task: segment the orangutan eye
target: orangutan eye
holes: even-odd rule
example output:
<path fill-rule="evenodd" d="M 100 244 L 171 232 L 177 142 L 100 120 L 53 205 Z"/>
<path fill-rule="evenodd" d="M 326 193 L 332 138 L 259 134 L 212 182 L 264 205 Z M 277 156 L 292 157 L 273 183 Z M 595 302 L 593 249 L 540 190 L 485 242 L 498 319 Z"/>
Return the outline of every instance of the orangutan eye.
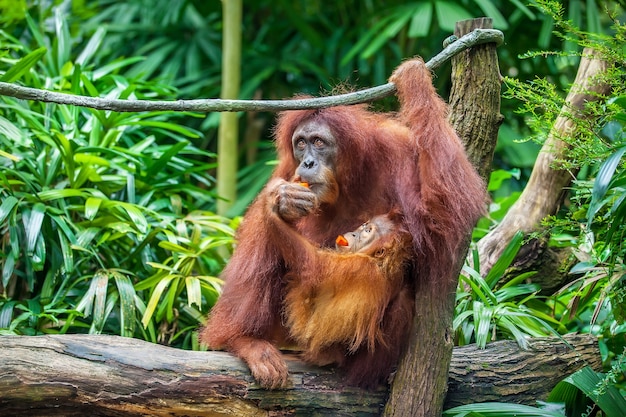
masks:
<path fill-rule="evenodd" d="M 300 150 L 304 150 L 306 146 L 306 142 L 304 139 L 300 138 L 295 141 L 295 146 Z"/>
<path fill-rule="evenodd" d="M 317 148 L 323 148 L 326 144 L 322 139 L 318 138 L 316 138 L 313 143 L 313 145 Z"/>

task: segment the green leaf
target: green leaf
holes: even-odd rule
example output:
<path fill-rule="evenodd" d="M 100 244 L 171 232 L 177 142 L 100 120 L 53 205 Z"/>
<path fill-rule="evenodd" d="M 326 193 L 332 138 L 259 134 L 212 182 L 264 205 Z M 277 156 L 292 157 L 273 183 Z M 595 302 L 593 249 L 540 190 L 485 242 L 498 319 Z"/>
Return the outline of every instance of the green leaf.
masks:
<path fill-rule="evenodd" d="M 490 338 L 492 320 L 494 315 L 494 308 L 484 306 L 481 302 L 475 301 L 473 304 L 473 315 L 475 330 L 476 345 L 480 348 L 485 348 L 486 345 Z"/>
<path fill-rule="evenodd" d="M 84 195 L 84 191 L 79 189 L 73 189 L 70 188 L 66 189 L 54 189 L 42 191 L 37 194 L 37 198 L 45 202 L 59 199 L 63 199 L 73 197 L 81 197 Z"/>
<path fill-rule="evenodd" d="M 511 264 L 517 254 L 523 243 L 524 233 L 518 230 L 513 237 L 491 269 L 485 277 L 485 280 L 489 288 L 494 288 L 497 283 L 504 274 L 506 270 Z"/>
<path fill-rule="evenodd" d="M 587 214 L 588 227 L 590 227 L 594 217 L 597 212 L 602 206 L 604 204 L 603 200 L 616 169 L 623 155 L 626 151 L 626 146 L 618 149 L 611 155 L 607 159 L 601 166 L 595 179 L 592 191 L 592 197 Z"/>
<path fill-rule="evenodd" d="M 23 74 L 27 72 L 46 54 L 47 50 L 45 47 L 41 47 L 31 52 L 22 58 L 14 65 L 1 77 L 0 76 L 0 81 L 5 82 L 11 83 L 19 79 Z"/>
<path fill-rule="evenodd" d="M 18 302 L 14 300 L 10 300 L 2 304 L 2 306 L 0 309 L 0 329 L 6 329 L 10 327 L 13 317 L 14 312 L 14 308 L 17 303 Z"/>
<path fill-rule="evenodd" d="M 444 411 L 443 416 L 449 417 L 472 416 L 480 415 L 486 417 L 565 417 L 565 412 L 554 411 L 541 408 L 518 404 L 501 403 L 491 402 L 485 402 L 483 403 L 470 404 L 452 408 Z"/>
<path fill-rule="evenodd" d="M 73 252 L 69 241 L 60 228 L 58 232 L 59 241 L 64 264 L 65 273 L 70 273 L 74 270 L 74 265 Z"/>
<path fill-rule="evenodd" d="M 135 303 L 136 293 L 132 283 L 129 277 L 117 271 L 111 271 L 111 273 L 114 277 L 120 298 L 119 300 L 120 306 L 120 336 L 132 337 L 134 335 L 135 327 L 135 318 L 136 312 Z"/>
<path fill-rule="evenodd" d="M 191 306 L 195 303 L 198 308 L 202 308 L 201 286 L 200 281 L 197 277 L 189 276 L 185 278 L 185 283 L 187 291 L 188 305 Z"/>
<path fill-rule="evenodd" d="M 91 155 L 82 153 L 75 153 L 74 158 L 75 162 L 82 164 L 89 165 L 94 165 L 106 167 L 110 167 L 110 162 L 103 158 L 95 155 Z"/>
<path fill-rule="evenodd" d="M 33 207 L 31 211 L 26 224 L 25 225 L 27 249 L 29 256 L 33 255 L 41 229 L 42 224 L 45 216 L 46 206 L 42 203 L 36 203 Z"/>
<path fill-rule="evenodd" d="M 18 199 L 13 196 L 7 196 L 2 202 L 0 206 L 0 224 L 2 224 L 8 217 L 13 210 L 18 204 Z"/>
<path fill-rule="evenodd" d="M 466 9 L 459 5 L 452 2 L 439 0 L 435 2 L 435 7 L 438 23 L 441 29 L 449 32 L 453 32 L 455 28 L 455 22 L 470 19 L 473 17 Z"/>
<path fill-rule="evenodd" d="M 147 327 L 152 317 L 160 299 L 163 292 L 166 289 L 173 279 L 180 277 L 176 275 L 166 275 L 158 282 L 153 291 L 145 311 L 143 315 L 142 322 L 144 328 Z"/>
<path fill-rule="evenodd" d="M 508 29 L 509 26 L 506 20 L 493 3 L 492 0 L 475 0 L 475 3 L 481 8 L 485 15 L 493 19 L 493 27 L 504 30 Z"/>
<path fill-rule="evenodd" d="M 61 69 L 69 62 L 72 45 L 71 39 L 65 13 L 62 8 L 55 8 L 55 20 L 54 18 L 56 36 L 55 38 L 57 61 L 57 68 L 62 73 Z"/>
<path fill-rule="evenodd" d="M 98 334 L 102 332 L 106 318 L 106 312 L 105 305 L 106 307 L 108 288 L 109 274 L 107 271 L 99 270 L 94 276 L 90 288 L 93 287 L 93 313 L 92 324 L 89 333 L 92 334 Z"/>
<path fill-rule="evenodd" d="M 409 27 L 408 34 L 409 38 L 422 37 L 429 35 L 430 28 L 432 25 L 432 18 L 433 8 L 432 3 L 428 2 L 418 3 L 413 13 Z"/>
<path fill-rule="evenodd" d="M 490 175 L 488 187 L 487 186 L 488 191 L 494 191 L 499 189 L 504 181 L 513 178 L 519 179 L 521 174 L 521 169 L 515 168 L 510 170 L 506 170 L 500 169 L 492 171 Z"/>
<path fill-rule="evenodd" d="M 595 0 L 587 0 L 586 3 L 587 27 L 586 31 L 593 33 L 602 33 L 603 31 L 600 20 L 600 14 Z"/>
<path fill-rule="evenodd" d="M 118 60 L 106 65 L 98 67 L 93 73 L 93 80 L 95 81 L 121 68 L 128 66 L 146 59 L 145 57 L 137 56 Z M 98 96 L 99 94 L 95 91 L 91 90 L 90 93 L 93 96 Z M 83 82 L 87 79 L 83 77 Z"/>
<path fill-rule="evenodd" d="M 97 214 L 102 202 L 102 199 L 94 197 L 89 197 L 85 202 L 85 212 L 84 214 L 86 219 L 91 220 L 93 220 Z"/>
<path fill-rule="evenodd" d="M 15 270 L 16 261 L 17 255 L 11 250 L 6 256 L 3 263 L 2 272 L 2 286 L 6 289 L 12 276 Z M 9 327 L 7 326 L 0 326 L 0 328 L 5 327 Z"/>
<path fill-rule="evenodd" d="M 189 141 L 182 141 L 169 147 L 157 160 L 151 163 L 146 174 L 147 177 L 155 176 L 161 172 L 165 168 L 172 158 L 176 156 L 180 151 L 189 145 Z"/>
<path fill-rule="evenodd" d="M 85 67 L 92 58 L 98 51 L 105 37 L 106 33 L 106 26 L 99 26 L 96 31 L 92 36 L 87 44 L 76 60 L 75 63 L 83 67 Z"/>
<path fill-rule="evenodd" d="M 368 44 L 366 48 L 360 54 L 362 58 L 367 59 L 371 57 L 392 38 L 405 26 L 411 17 L 411 14 L 407 13 L 397 13 L 392 16 L 393 18 L 381 31 L 377 33 L 375 37 Z"/>
<path fill-rule="evenodd" d="M 603 375 L 595 372 L 588 366 L 586 366 L 568 377 L 558 384 L 548 398 L 549 401 L 562 401 L 563 389 L 562 384 L 571 384 L 583 392 L 588 397 L 597 404 L 607 417 L 623 417 L 626 413 L 626 400 L 615 386 L 610 385 L 606 387 L 604 393 L 598 395 L 597 389 L 602 380 Z"/>

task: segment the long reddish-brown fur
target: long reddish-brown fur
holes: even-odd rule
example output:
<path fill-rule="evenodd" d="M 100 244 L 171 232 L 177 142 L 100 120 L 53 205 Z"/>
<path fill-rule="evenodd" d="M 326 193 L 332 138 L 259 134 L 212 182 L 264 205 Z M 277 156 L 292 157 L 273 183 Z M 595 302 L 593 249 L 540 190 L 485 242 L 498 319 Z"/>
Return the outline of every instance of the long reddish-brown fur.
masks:
<path fill-rule="evenodd" d="M 322 204 L 316 214 L 303 217 L 294 226 L 305 237 L 322 246 L 330 247 L 339 233 L 356 228 L 361 221 L 396 207 L 404 214 L 404 226 L 410 234 L 415 255 L 409 279 L 398 295 L 391 300 L 384 314 L 381 326 L 388 349 L 359 348 L 344 359 L 351 380 L 368 385 L 384 380 L 401 354 L 412 319 L 413 288 L 422 280 L 442 281 L 442 293 L 433 296 L 447 297 L 457 259 L 457 250 L 484 209 L 485 197 L 484 185 L 466 157 L 463 147 L 447 119 L 447 108 L 433 87 L 430 73 L 421 60 L 415 59 L 402 64 L 391 77 L 398 89 L 400 108 L 398 115 L 370 112 L 365 105 L 337 107 L 319 110 L 286 111 L 280 115 L 275 131 L 279 163 L 272 177 L 291 180 L 298 165 L 292 150 L 292 136 L 299 123 L 316 119 L 328 124 L 338 143 L 336 175 L 340 195 L 334 205 Z M 244 359 L 261 383 L 274 387 L 286 384 L 286 367 L 276 346 L 284 341 L 288 333 L 280 319 L 284 300 L 286 266 L 280 249 L 282 242 L 273 239 L 266 206 L 267 188 L 250 207 L 238 231 L 238 246 L 222 275 L 225 282 L 222 295 L 212 310 L 207 327 L 202 332 L 201 339 L 213 348 L 225 348 Z"/>
<path fill-rule="evenodd" d="M 277 214 L 272 213 L 274 237 L 282 242 L 282 251 L 288 270 L 286 278 L 287 288 L 284 305 L 285 322 L 291 336 L 305 351 L 305 357 L 311 362 L 324 365 L 330 350 L 335 351 L 334 358 L 346 356 L 364 347 L 370 350 L 389 348 L 381 326 L 387 307 L 406 285 L 407 271 L 413 254 L 410 235 L 394 219 L 395 213 L 379 216 L 372 221 L 378 225 L 383 223 L 390 226 L 388 230 L 377 232 L 377 238 L 358 252 L 340 252 L 314 245 L 286 223 Z"/>

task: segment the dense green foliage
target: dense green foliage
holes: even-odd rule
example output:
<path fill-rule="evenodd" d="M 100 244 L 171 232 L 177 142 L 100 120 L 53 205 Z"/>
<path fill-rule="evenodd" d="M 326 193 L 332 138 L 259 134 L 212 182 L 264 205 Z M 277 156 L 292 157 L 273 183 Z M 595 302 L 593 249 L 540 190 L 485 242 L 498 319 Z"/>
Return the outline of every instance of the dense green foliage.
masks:
<path fill-rule="evenodd" d="M 228 221 L 205 210 L 214 197 L 211 192 L 214 180 L 210 177 L 213 155 L 197 148 L 191 141 L 199 137 L 198 132 L 179 123 L 180 115 L 160 112 L 123 114 L 75 107 L 28 102 L 2 97 L 0 107 L 0 141 L 2 145 L 0 222 L 2 233 L 2 280 L 3 298 L 0 302 L 0 326 L 5 333 L 32 334 L 43 332 L 110 332 L 191 347 L 196 343 L 187 330 L 196 329 L 199 319 L 216 298 L 219 281 L 216 277 L 224 263 L 220 247 L 229 248 L 234 233 Z M 54 31 L 46 32 L 33 20 L 27 17 L 27 35 L 35 41 L 33 50 L 5 32 L 0 32 L 3 48 L 22 58 L 16 61 L 7 54 L 1 59 L 6 70 L 1 80 L 86 95 L 136 99 L 171 96 L 170 88 L 162 84 L 129 79 L 118 73 L 137 59 L 122 59 L 97 68 L 90 64 L 102 41 L 102 33 L 97 31 L 77 54 L 74 50 L 66 19 L 57 11 L 54 16 Z"/>
<path fill-rule="evenodd" d="M 575 118 L 577 129 L 567 160 L 558 162 L 577 176 L 567 206 L 543 225 L 552 245 L 575 249 L 576 259 L 570 282 L 556 294 L 541 295 L 539 286 L 525 282 L 534 272 L 527 272 L 500 283 L 524 240 L 519 234 L 487 277 L 467 267 L 460 281 L 454 325 L 458 344 L 479 343 L 511 337 L 524 347 L 527 337 L 589 331 L 599 337 L 607 374 L 584 373 L 563 382 L 582 389 L 610 417 L 615 412 L 600 406 L 604 392 L 625 390 L 626 300 L 626 151 L 625 30 L 614 2 L 579 0 L 564 2 L 532 1 L 530 6 L 517 0 L 339 1 L 244 1 L 241 98 L 283 98 L 298 93 L 318 94 L 346 83 L 354 88 L 382 84 L 400 60 L 418 54 L 427 58 L 438 52 L 456 20 L 487 14 L 505 34 L 506 44 L 499 49 L 500 64 L 507 88 L 502 109 L 504 116 L 489 189 L 493 196 L 489 216 L 481 220 L 473 236 L 477 241 L 504 216 L 526 181 L 538 148 L 562 106 L 583 46 L 593 47 L 613 66 L 603 79 L 613 88 L 609 100 L 587 107 L 591 117 Z M 229 255 L 238 219 L 215 216 L 215 158 L 218 115 L 178 114 L 169 112 L 121 113 L 0 98 L 0 334 L 28 334 L 82 332 L 119 334 L 186 348 L 199 348 L 194 333 L 219 294 L 219 273 Z M 160 99 L 219 97 L 221 74 L 221 2 L 149 0 L 66 1 L 0 2 L 0 80 L 75 94 L 113 98 Z M 240 114 L 239 195 L 232 212 L 240 215 L 270 175 L 274 156 L 269 139 L 273 120 L 271 113 Z M 563 408 L 507 408 L 500 404 L 450 411 L 448 415 L 563 415 Z M 568 402 L 567 415 L 582 415 L 592 403 Z M 436 78 L 437 86 L 445 97 L 449 76 L 443 68 Z M 562 400 L 567 388 L 557 387 L 551 400 Z M 374 107 L 393 108 L 394 100 L 385 100 Z M 600 391 L 589 394 L 588 380 Z"/>

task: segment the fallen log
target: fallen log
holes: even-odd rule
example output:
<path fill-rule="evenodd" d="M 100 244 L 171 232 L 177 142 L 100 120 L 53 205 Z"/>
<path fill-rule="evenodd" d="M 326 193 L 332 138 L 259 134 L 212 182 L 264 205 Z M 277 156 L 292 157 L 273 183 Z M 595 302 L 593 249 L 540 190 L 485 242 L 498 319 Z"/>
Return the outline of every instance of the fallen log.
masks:
<path fill-rule="evenodd" d="M 135 339 L 100 335 L 48 335 L 44 336 L 0 336 L 0 408 L 2 416 L 190 416 L 314 416 L 318 415 L 353 416 L 375 416 L 381 414 L 387 395 L 386 387 L 371 392 L 344 386 L 341 375 L 331 369 L 306 366 L 291 355 L 288 361 L 293 387 L 285 390 L 266 391 L 256 385 L 243 362 L 225 352 L 204 352 L 179 350 Z M 494 400 L 533 404 L 538 399 L 544 399 L 551 388 L 565 376 L 587 364 L 598 367 L 600 360 L 596 339 L 588 335 L 569 335 L 565 338 L 575 349 L 570 348 L 557 338 L 534 339 L 529 351 L 521 351 L 513 341 L 501 341 L 490 344 L 483 351 L 471 346 L 455 348 L 452 360 L 446 408 L 467 403 Z"/>

